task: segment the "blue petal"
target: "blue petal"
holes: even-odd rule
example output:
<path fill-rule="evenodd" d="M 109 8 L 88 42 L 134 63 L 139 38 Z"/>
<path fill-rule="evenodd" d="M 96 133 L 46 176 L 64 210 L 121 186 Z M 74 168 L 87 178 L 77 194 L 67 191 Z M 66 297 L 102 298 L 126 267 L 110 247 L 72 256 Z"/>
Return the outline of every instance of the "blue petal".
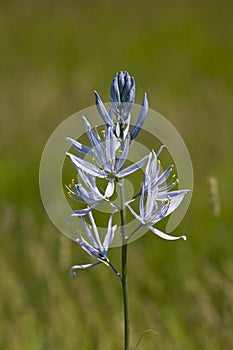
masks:
<path fill-rule="evenodd" d="M 126 139 L 125 142 L 124 148 L 122 153 L 118 161 L 116 166 L 116 170 L 117 172 L 121 169 L 125 162 L 128 154 L 130 141 L 130 135 L 128 134 Z"/>
<path fill-rule="evenodd" d="M 92 227 L 95 237 L 96 240 L 98 245 L 101 250 L 102 252 L 103 250 L 103 246 L 101 241 L 99 235 L 96 224 L 95 223 L 94 218 L 92 212 L 93 211 L 89 211 L 89 213 L 88 213 Z"/>
<path fill-rule="evenodd" d="M 76 277 L 77 273 L 76 274 L 75 270 L 80 269 L 87 269 L 95 266 L 101 264 L 101 261 L 99 261 L 97 262 L 92 264 L 76 265 L 72 266 L 70 270 L 70 276 L 72 277 Z"/>
<path fill-rule="evenodd" d="M 107 252 L 109 247 L 112 242 L 116 228 L 118 227 L 115 224 L 112 228 L 112 220 L 114 213 L 112 213 L 112 215 L 110 217 L 108 224 L 107 232 L 103 243 L 103 247 L 106 254 Z"/>
<path fill-rule="evenodd" d="M 96 203 L 91 206 L 84 209 L 76 210 L 72 212 L 69 216 L 67 220 L 67 223 L 69 223 L 71 217 L 78 216 L 83 216 L 87 214 L 91 211 L 98 205 L 99 205 L 99 201 L 98 203 L 94 202 Z"/>
<path fill-rule="evenodd" d="M 118 73 L 118 79 L 120 94 L 122 94 L 123 88 L 125 84 L 125 73 L 122 71 Z"/>
<path fill-rule="evenodd" d="M 105 150 L 104 144 L 97 133 L 94 132 L 90 124 L 84 116 L 83 118 L 87 130 L 88 136 L 92 144 L 94 153 L 95 153 L 96 159 L 97 160 L 98 160 L 99 165 L 102 166 L 106 163 Z"/>
<path fill-rule="evenodd" d="M 137 214 L 126 202 L 126 205 L 131 212 L 134 217 L 142 224 L 144 224 L 145 223 L 142 217 Z"/>
<path fill-rule="evenodd" d="M 111 101 L 114 102 L 121 102 L 120 97 L 120 93 L 118 84 L 118 80 L 117 75 L 113 78 L 112 84 L 110 89 L 110 93 Z"/>
<path fill-rule="evenodd" d="M 182 238 L 184 240 L 188 239 L 186 238 L 187 237 L 183 235 L 181 236 L 177 236 L 179 237 L 172 236 L 162 232 L 159 230 L 151 226 L 146 226 L 148 229 L 158 236 L 166 240 L 177 240 Z"/>
<path fill-rule="evenodd" d="M 135 91 L 135 89 L 134 78 L 131 78 L 129 74 L 126 74 L 125 78 L 125 82 L 124 87 L 122 91 L 122 94 L 121 101 L 131 103 L 130 98 L 132 99 L 132 97 L 131 97 Z"/>
<path fill-rule="evenodd" d="M 84 217 L 81 217 L 82 223 L 88 237 L 90 241 L 93 245 L 95 247 L 97 247 L 98 246 L 95 240 L 89 227 Z"/>
<path fill-rule="evenodd" d="M 186 195 L 189 191 L 190 190 L 179 190 L 175 191 L 165 192 L 157 193 L 156 196 L 156 200 L 166 200 L 169 196 L 171 199 L 178 196 L 182 196 Z"/>
<path fill-rule="evenodd" d="M 171 171 L 173 170 L 171 169 L 175 166 L 171 165 L 159 176 L 159 178 L 157 180 L 153 185 L 153 187 L 155 186 L 159 186 L 161 184 L 166 181 L 166 180 L 169 176 Z"/>
<path fill-rule="evenodd" d="M 124 177 L 130 174 L 131 174 L 143 166 L 145 162 L 148 158 L 149 156 L 147 155 L 137 162 L 126 168 L 119 172 L 116 176 L 120 178 Z"/>
<path fill-rule="evenodd" d="M 91 148 L 84 145 L 83 145 L 77 141 L 72 139 L 73 138 L 67 137 L 66 139 L 72 146 L 73 147 L 80 152 L 87 154 L 91 154 L 92 151 Z"/>
<path fill-rule="evenodd" d="M 106 109 L 103 103 L 100 98 L 100 97 L 96 91 L 94 91 L 94 92 L 96 99 L 96 103 L 97 109 L 101 117 L 104 121 L 106 125 L 112 125 L 110 126 L 114 127 L 114 124 L 109 115 L 109 114 Z"/>
<path fill-rule="evenodd" d="M 142 103 L 141 109 L 139 115 L 139 116 L 135 124 L 130 133 L 131 139 L 135 139 L 139 133 L 141 129 L 143 124 L 144 124 L 148 111 L 148 102 L 146 93 L 145 93 L 143 102 Z"/>
<path fill-rule="evenodd" d="M 106 158 L 107 162 L 105 165 L 106 172 L 107 171 L 113 172 L 115 165 L 115 142 L 112 128 L 109 126 L 107 126 L 106 129 L 105 137 L 106 143 Z"/>
<path fill-rule="evenodd" d="M 101 178 L 106 178 L 107 174 L 103 171 L 102 171 L 92 164 L 69 153 L 66 153 L 71 159 L 73 165 L 78 169 L 80 169 L 91 175 Z"/>

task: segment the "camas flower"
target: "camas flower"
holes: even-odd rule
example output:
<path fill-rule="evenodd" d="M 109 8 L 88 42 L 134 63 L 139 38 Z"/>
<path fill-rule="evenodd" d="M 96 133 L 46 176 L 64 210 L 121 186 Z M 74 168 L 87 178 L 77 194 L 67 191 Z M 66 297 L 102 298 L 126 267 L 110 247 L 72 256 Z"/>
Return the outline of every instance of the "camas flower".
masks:
<path fill-rule="evenodd" d="M 149 156 L 147 155 L 137 162 L 129 166 L 122 170 L 128 154 L 130 143 L 130 135 L 128 134 L 125 140 L 121 142 L 122 149 L 120 149 L 120 142 L 114 134 L 111 126 L 106 126 L 105 137 L 105 142 L 102 141 L 97 131 L 94 131 L 85 117 L 83 117 L 86 127 L 88 136 L 93 148 L 85 146 L 78 142 L 70 138 L 67 139 L 75 149 L 84 154 L 91 155 L 92 157 L 92 163 L 70 153 L 67 153 L 77 170 L 81 170 L 88 174 L 98 178 L 108 179 L 109 183 L 107 187 L 110 194 L 113 194 L 114 190 L 114 179 L 118 178 L 122 178 L 134 172 L 143 166 Z"/>
<path fill-rule="evenodd" d="M 117 206 L 109 200 L 113 193 L 114 188 L 112 184 L 113 180 L 114 179 L 110 179 L 103 194 L 102 194 L 97 186 L 95 176 L 86 173 L 79 169 L 78 168 L 79 179 L 79 183 L 76 184 L 73 179 L 70 185 L 66 186 L 68 190 L 68 195 L 73 199 L 80 203 L 88 204 L 87 208 L 76 210 L 69 216 L 69 218 L 73 216 L 79 216 L 86 215 L 90 211 L 97 207 L 100 203 L 104 201 L 109 202 L 115 209 Z"/>
<path fill-rule="evenodd" d="M 91 264 L 73 265 L 70 270 L 70 275 L 73 277 L 77 276 L 75 270 L 81 269 L 85 269 L 93 267 L 102 263 L 111 268 L 116 275 L 121 279 L 121 275 L 115 268 L 110 261 L 108 257 L 108 250 L 113 240 L 115 231 L 117 227 L 116 225 L 112 226 L 112 220 L 114 212 L 110 217 L 108 224 L 107 231 L 103 242 L 101 242 L 98 231 L 92 212 L 88 213 L 91 225 L 91 229 L 87 223 L 84 217 L 81 218 L 88 240 L 84 239 L 83 235 L 79 235 L 79 237 L 76 241 L 82 248 L 85 251 L 91 256 L 99 261 Z"/>
<path fill-rule="evenodd" d="M 174 179 L 167 184 L 164 184 L 169 176 L 172 168 L 171 166 L 160 175 L 160 164 L 157 159 L 157 156 L 153 150 L 150 155 L 146 169 L 139 202 L 139 215 L 135 212 L 129 204 L 130 200 L 126 205 L 134 216 L 139 222 L 142 225 L 146 227 L 146 228 L 162 238 L 168 240 L 174 240 L 182 238 L 186 240 L 185 236 L 176 237 L 166 234 L 155 228 L 153 226 L 165 217 L 172 213 L 180 204 L 188 190 L 184 190 L 170 191 L 175 185 Z M 133 200 L 135 200 L 136 195 Z"/>

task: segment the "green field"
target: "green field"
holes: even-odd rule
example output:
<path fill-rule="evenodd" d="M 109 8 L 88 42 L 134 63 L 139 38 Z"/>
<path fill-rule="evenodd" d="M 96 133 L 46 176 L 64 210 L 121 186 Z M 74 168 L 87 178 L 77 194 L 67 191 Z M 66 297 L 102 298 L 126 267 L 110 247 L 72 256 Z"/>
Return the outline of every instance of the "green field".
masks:
<path fill-rule="evenodd" d="M 126 70 L 136 78 L 136 103 L 140 104 L 144 91 L 148 93 L 150 107 L 165 116 L 178 130 L 189 149 L 193 164 L 195 180 L 193 196 L 189 211 L 173 235 L 187 234 L 188 241 L 166 242 L 149 233 L 129 246 L 129 280 L 132 327 L 132 350 L 142 332 L 151 328 L 159 334 L 146 333 L 138 349 L 151 350 L 228 350 L 233 349 L 233 237 L 232 233 L 233 215 L 232 194 L 233 162 L 233 118 L 232 111 L 233 75 L 232 64 L 233 60 L 232 25 L 233 2 L 225 0 L 153 1 L 75 1 L 55 3 L 25 1 L 21 2 L 2 2 L 0 6 L 0 89 L 1 122 L 0 127 L 0 205 L 1 225 L 0 248 L 0 350 L 119 350 L 123 348 L 123 315 L 120 283 L 105 265 L 86 271 L 81 271 L 76 279 L 70 279 L 69 270 L 72 264 L 90 262 L 89 258 L 77 244 L 61 235 L 49 220 L 41 203 L 38 180 L 40 159 L 45 143 L 55 128 L 71 114 L 94 104 L 93 90 L 97 89 L 105 103 L 109 101 L 109 88 L 113 75 L 120 70 Z M 219 184 L 221 211 L 219 218 L 214 216 L 210 205 L 208 179 L 215 175 Z M 116 266 L 120 265 L 120 248 L 114 248 L 110 253 Z"/>

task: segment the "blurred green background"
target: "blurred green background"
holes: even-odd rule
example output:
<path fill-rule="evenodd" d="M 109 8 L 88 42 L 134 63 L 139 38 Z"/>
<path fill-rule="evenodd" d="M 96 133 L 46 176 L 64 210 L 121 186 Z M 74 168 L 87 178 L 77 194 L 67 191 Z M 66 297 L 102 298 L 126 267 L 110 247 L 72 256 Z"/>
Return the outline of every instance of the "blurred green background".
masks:
<path fill-rule="evenodd" d="M 64 2 L 2 1 L 0 6 L 0 105 L 1 111 L 0 164 L 1 170 L 0 193 L 1 236 L 0 247 L 0 350 L 87 349 L 122 349 L 123 321 L 120 284 L 109 269 L 102 265 L 94 269 L 80 272 L 76 279 L 71 279 L 68 273 L 71 264 L 90 262 L 89 257 L 73 242 L 62 236 L 48 219 L 40 199 L 38 183 L 38 169 L 43 148 L 52 131 L 68 116 L 94 103 L 93 90 L 97 89 L 106 103 L 108 99 L 110 82 L 118 70 L 127 70 L 135 77 L 137 86 L 136 102 L 140 104 L 145 90 L 148 94 L 150 106 L 168 118 L 181 134 L 190 152 L 193 163 L 195 179 L 194 195 L 188 213 L 174 234 L 188 234 L 188 241 L 166 242 L 149 233 L 131 245 L 129 251 L 129 275 L 132 328 L 132 348 L 143 330 L 154 329 L 159 335 L 146 333 L 139 348 L 169 350 L 233 349 L 233 270 L 232 249 L 233 245 L 232 224 L 233 128 L 232 105 L 233 80 L 232 1 L 181 1 L 99 1 L 90 0 Z M 218 179 L 222 214 L 218 218 L 214 216 L 210 206 L 208 179 L 212 175 Z M 111 250 L 112 261 L 118 266 L 120 262 L 120 249 Z"/>

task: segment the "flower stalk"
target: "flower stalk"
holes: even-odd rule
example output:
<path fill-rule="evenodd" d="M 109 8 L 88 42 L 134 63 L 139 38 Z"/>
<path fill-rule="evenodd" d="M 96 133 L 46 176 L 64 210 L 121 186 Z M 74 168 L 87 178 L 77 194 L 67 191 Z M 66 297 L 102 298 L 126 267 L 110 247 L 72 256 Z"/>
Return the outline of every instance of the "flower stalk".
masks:
<path fill-rule="evenodd" d="M 128 240 L 126 233 L 125 226 L 126 221 L 125 218 L 125 210 L 124 205 L 125 201 L 124 196 L 124 179 L 121 179 L 120 183 L 120 191 L 121 209 L 120 213 L 121 223 L 122 248 L 122 281 L 121 279 L 122 285 L 123 304 L 124 312 L 124 350 L 129 350 L 130 344 L 130 320 L 129 305 L 128 282 L 127 260 Z"/>

